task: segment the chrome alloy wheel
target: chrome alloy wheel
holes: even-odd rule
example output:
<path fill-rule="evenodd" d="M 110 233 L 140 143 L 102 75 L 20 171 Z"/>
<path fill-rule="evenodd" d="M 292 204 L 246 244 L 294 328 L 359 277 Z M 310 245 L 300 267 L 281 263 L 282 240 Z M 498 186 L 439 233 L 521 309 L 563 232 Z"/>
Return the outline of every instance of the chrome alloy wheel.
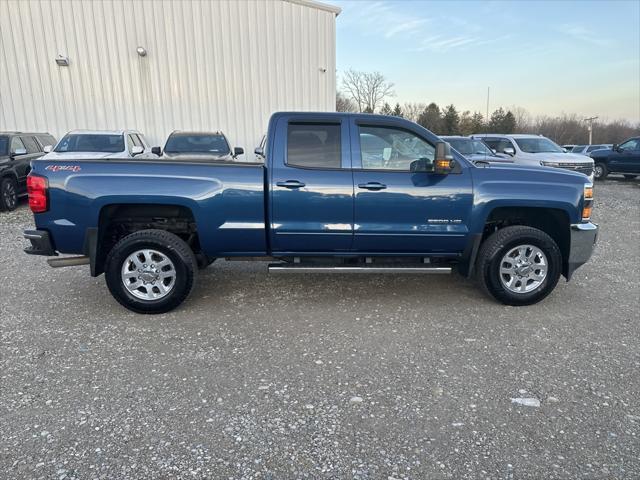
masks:
<path fill-rule="evenodd" d="M 163 298 L 170 293 L 175 284 L 176 278 L 176 271 L 173 262 L 164 254 L 156 250 L 146 249 L 136 251 L 127 257 L 123 264 L 121 272 L 121 278 L 124 285 L 129 292 L 137 298 L 144 300 L 158 300 Z"/>
<path fill-rule="evenodd" d="M 548 263 L 545 255 L 539 247 L 528 245 L 520 245 L 509 250 L 503 257 L 500 263 L 500 279 L 504 287 L 511 292 L 519 294 L 528 293 L 534 290 L 540 286 L 546 278 L 548 270 Z"/>
<path fill-rule="evenodd" d="M 594 167 L 594 174 L 595 178 L 602 178 L 604 171 L 602 166 L 598 164 L 597 163 Z"/>

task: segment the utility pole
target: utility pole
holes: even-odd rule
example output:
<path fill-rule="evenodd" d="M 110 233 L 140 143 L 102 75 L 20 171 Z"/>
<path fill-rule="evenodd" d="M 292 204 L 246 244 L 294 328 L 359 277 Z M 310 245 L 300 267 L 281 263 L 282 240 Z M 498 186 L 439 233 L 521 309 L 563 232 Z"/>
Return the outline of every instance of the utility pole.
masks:
<path fill-rule="evenodd" d="M 586 118 L 583 120 L 590 123 L 588 125 L 589 139 L 589 145 L 592 145 L 593 121 L 599 118 L 596 116 L 592 117 Z"/>
<path fill-rule="evenodd" d="M 486 116 L 485 120 L 486 124 L 485 133 L 488 133 L 489 123 L 489 102 L 490 88 L 488 85 L 487 90 L 487 97 L 486 112 Z"/>

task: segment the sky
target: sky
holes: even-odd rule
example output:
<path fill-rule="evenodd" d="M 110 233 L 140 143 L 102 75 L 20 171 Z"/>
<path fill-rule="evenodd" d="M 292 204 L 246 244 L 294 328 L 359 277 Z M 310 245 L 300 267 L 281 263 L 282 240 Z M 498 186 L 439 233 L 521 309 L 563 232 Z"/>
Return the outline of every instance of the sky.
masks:
<path fill-rule="evenodd" d="M 489 110 L 515 105 L 524 108 L 534 116 L 570 113 L 610 120 L 618 118 L 640 123 L 640 1 L 503 1 L 343 0 L 328 0 L 343 9 L 337 19 L 337 68 L 339 90 L 341 73 L 348 69 L 380 72 L 393 83 L 396 96 L 389 102 L 435 102 L 441 106 L 453 103 L 460 110 L 486 112 L 487 87 L 490 87 Z"/>

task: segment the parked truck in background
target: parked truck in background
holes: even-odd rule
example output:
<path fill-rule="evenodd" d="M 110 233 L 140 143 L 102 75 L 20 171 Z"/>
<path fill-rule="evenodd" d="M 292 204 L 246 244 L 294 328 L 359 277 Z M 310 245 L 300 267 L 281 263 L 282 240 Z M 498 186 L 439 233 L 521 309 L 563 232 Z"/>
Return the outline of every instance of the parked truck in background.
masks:
<path fill-rule="evenodd" d="M 507 305 L 527 305 L 540 301 L 553 290 L 562 274 L 569 280 L 577 268 L 589 259 L 597 237 L 597 226 L 590 221 L 594 190 L 586 175 L 566 170 L 482 164 L 474 165 L 425 128 L 401 118 L 365 114 L 281 112 L 271 116 L 264 150 L 265 164 L 227 161 L 147 159 L 34 160 L 29 180 L 29 201 L 37 228 L 24 232 L 31 245 L 25 252 L 38 255 L 79 254 L 48 260 L 54 266 L 89 264 L 93 277 L 105 273 L 108 289 L 123 306 L 140 313 L 168 312 L 184 301 L 195 284 L 198 269 L 219 258 L 270 259 L 269 271 L 291 273 L 446 273 L 456 270 L 466 276 L 475 276 L 486 292 Z"/>

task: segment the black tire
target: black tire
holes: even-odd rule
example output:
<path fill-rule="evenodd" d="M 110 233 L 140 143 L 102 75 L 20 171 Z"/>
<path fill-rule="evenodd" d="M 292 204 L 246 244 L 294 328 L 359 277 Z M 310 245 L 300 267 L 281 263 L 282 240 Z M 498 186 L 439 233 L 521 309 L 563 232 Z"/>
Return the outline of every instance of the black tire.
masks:
<path fill-rule="evenodd" d="M 636 175 L 625 174 L 624 177 L 625 179 L 630 180 L 634 179 L 638 176 Z"/>
<path fill-rule="evenodd" d="M 608 176 L 609 172 L 607 166 L 603 163 L 596 163 L 594 167 L 594 178 L 597 180 L 603 180 Z"/>
<path fill-rule="evenodd" d="M 9 211 L 15 210 L 18 204 L 17 183 L 15 179 L 11 177 L 6 177 L 0 180 L 0 211 L 4 210 Z"/>
<path fill-rule="evenodd" d="M 476 275 L 485 292 L 503 304 L 515 306 L 531 305 L 544 299 L 555 287 L 559 279 L 562 268 L 562 255 L 560 249 L 552 238 L 543 231 L 527 226 L 510 226 L 499 230 L 486 239 L 481 246 L 476 262 Z M 540 249 L 546 257 L 548 266 L 547 275 L 539 286 L 527 293 L 513 293 L 502 283 L 500 269 L 503 258 L 510 250 L 520 245 L 531 245 Z"/>
<path fill-rule="evenodd" d="M 196 259 L 190 247 L 179 237 L 166 231 L 149 229 L 138 231 L 123 238 L 113 247 L 106 258 L 105 267 L 105 277 L 107 285 L 111 293 L 118 302 L 128 309 L 138 313 L 149 314 L 165 313 L 177 307 L 187 298 L 194 286 L 198 268 Z M 156 250 L 164 255 L 172 262 L 175 269 L 175 282 L 167 295 L 157 300 L 146 300 L 137 298 L 125 287 L 122 272 L 123 267 L 129 256 L 135 252 L 144 249 Z"/>

